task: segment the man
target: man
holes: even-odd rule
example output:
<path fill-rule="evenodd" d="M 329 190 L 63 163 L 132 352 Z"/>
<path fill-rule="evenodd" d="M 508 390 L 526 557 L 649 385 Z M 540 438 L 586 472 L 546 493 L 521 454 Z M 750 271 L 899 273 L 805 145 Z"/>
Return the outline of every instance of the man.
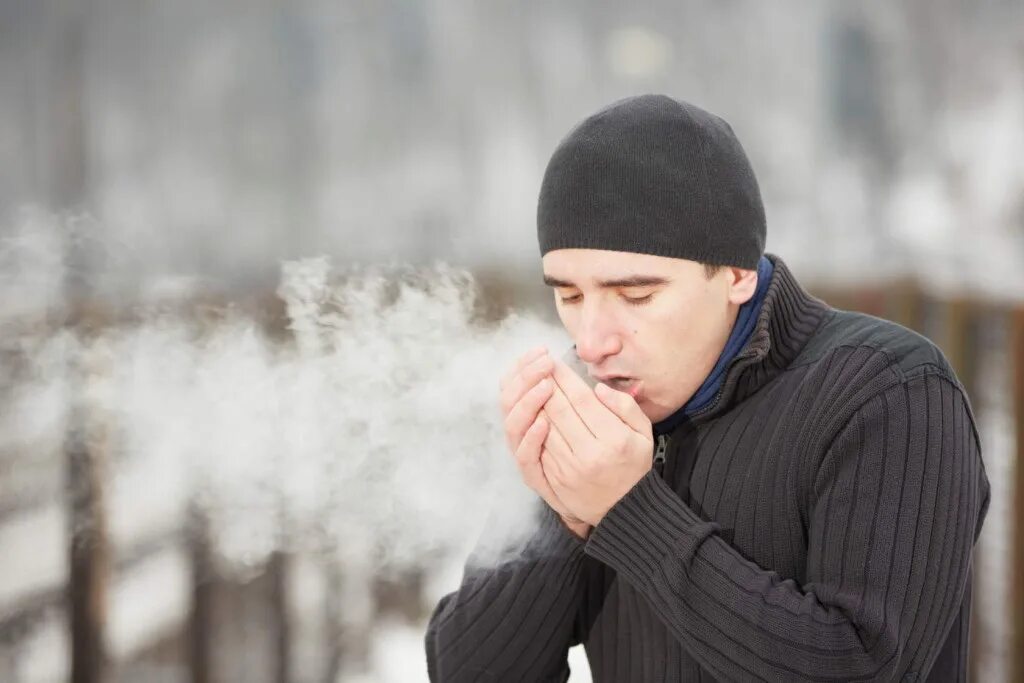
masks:
<path fill-rule="evenodd" d="M 544 500 L 542 522 L 520 558 L 491 569 L 469 568 L 459 589 L 443 598 L 431 618 L 426 640 L 429 675 L 436 681 L 565 681 L 567 648 L 583 642 L 595 681 L 961 681 L 967 674 L 972 549 L 987 511 L 989 491 L 970 403 L 946 359 L 928 340 L 892 322 L 831 308 L 805 292 L 780 257 L 763 253 L 766 230 L 759 189 L 745 154 L 727 122 L 686 102 L 650 95 L 620 100 L 582 121 L 560 142 L 544 174 L 538 206 L 538 233 L 546 282 L 555 288 L 557 311 L 590 375 L 602 381 L 593 390 L 562 361 L 539 349 L 524 355 L 500 383 L 507 441 L 525 481 Z"/>

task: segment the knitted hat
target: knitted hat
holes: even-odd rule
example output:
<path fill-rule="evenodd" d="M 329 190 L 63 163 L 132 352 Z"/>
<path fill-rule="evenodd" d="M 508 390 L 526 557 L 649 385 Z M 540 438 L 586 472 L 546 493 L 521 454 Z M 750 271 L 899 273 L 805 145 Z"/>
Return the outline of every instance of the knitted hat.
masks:
<path fill-rule="evenodd" d="M 726 121 L 691 104 L 662 95 L 653 94 L 620 99 L 575 125 L 558 145 L 545 170 L 538 201 L 537 226 L 541 255 L 560 248 L 590 248 L 660 255 L 711 264 L 756 269 L 765 246 L 766 228 L 764 211 L 756 178 L 742 147 Z"/>

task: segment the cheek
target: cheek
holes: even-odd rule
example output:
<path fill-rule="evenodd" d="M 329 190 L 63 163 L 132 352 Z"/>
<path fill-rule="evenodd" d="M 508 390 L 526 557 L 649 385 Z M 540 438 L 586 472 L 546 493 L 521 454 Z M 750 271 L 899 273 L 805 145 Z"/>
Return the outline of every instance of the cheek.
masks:
<path fill-rule="evenodd" d="M 635 336 L 643 345 L 652 358 L 665 373 L 672 374 L 679 365 L 688 366 L 692 364 L 694 355 L 704 344 L 705 337 L 713 326 L 705 317 L 708 313 L 686 303 L 677 302 L 670 310 L 659 310 L 641 325 L 633 326 L 641 331 Z"/>
<path fill-rule="evenodd" d="M 670 305 L 653 309 L 647 314 L 643 325 L 636 326 L 658 334 L 658 336 L 676 336 L 680 332 L 700 322 L 695 315 L 696 311 L 690 302 L 675 301 Z"/>

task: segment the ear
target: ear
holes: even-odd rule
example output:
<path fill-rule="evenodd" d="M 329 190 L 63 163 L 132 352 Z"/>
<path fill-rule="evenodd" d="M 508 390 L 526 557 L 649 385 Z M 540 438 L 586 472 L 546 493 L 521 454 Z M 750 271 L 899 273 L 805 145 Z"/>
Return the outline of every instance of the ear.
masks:
<path fill-rule="evenodd" d="M 729 267 L 728 272 L 729 302 L 737 304 L 742 304 L 750 300 L 756 291 L 758 279 L 756 270 L 750 270 L 733 267 Z"/>

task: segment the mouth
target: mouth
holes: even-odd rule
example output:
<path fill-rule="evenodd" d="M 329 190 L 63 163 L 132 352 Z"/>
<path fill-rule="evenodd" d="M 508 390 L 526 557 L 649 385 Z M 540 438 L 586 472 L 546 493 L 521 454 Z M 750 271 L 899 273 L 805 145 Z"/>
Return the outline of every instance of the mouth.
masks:
<path fill-rule="evenodd" d="M 628 394 L 637 400 L 642 384 L 641 380 L 625 377 L 612 377 L 601 381 L 613 389 Z"/>

